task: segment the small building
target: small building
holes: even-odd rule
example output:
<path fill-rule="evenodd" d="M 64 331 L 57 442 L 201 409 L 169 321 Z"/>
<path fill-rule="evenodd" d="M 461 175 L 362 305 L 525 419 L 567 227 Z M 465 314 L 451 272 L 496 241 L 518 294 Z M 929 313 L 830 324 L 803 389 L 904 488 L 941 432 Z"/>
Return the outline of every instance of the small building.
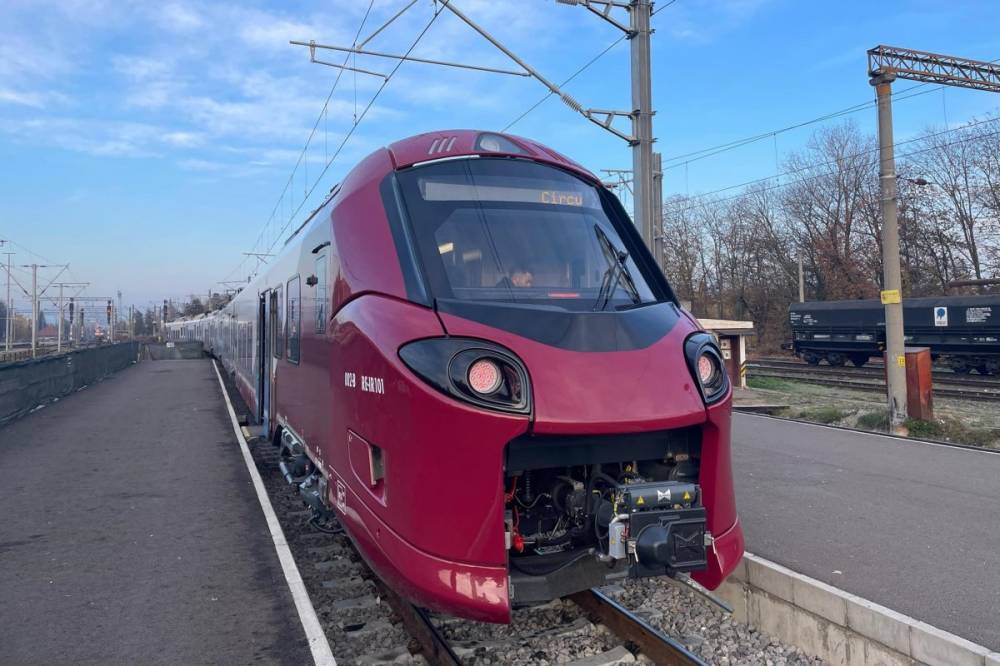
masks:
<path fill-rule="evenodd" d="M 747 358 L 746 339 L 754 334 L 754 326 L 752 321 L 723 320 L 704 318 L 697 318 L 703 327 L 717 337 L 729 377 L 734 387 L 746 388 L 746 364 Z"/>

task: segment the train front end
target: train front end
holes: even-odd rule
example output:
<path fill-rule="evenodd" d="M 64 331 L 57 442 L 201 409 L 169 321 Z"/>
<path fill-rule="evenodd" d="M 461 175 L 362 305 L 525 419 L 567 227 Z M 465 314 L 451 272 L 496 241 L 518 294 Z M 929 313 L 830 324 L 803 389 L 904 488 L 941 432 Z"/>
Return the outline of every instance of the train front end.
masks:
<path fill-rule="evenodd" d="M 419 333 L 393 336 L 390 387 L 406 400 L 405 412 L 383 417 L 379 437 L 406 439 L 380 453 L 382 518 L 365 526 L 344 521 L 380 574 L 418 604 L 481 620 L 507 622 L 513 607 L 540 602 L 627 578 L 689 573 L 708 588 L 715 588 L 740 561 L 744 541 L 735 506 L 730 461 L 731 388 L 715 341 L 681 307 L 617 199 L 590 174 L 553 151 L 523 139 L 490 133 L 445 132 L 408 139 L 389 148 L 395 168 L 379 188 L 412 307 L 434 314 L 437 326 L 421 323 Z M 373 536 L 381 525 L 400 543 Z"/>

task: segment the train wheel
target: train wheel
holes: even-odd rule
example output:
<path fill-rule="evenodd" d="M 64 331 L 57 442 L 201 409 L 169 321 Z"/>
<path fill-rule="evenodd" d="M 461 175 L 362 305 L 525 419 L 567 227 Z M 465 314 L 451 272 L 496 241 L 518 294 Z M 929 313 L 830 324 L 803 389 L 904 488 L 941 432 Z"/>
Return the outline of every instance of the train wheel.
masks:
<path fill-rule="evenodd" d="M 802 358 L 807 364 L 815 366 L 819 364 L 822 358 L 815 354 L 807 352 L 803 354 Z"/>
<path fill-rule="evenodd" d="M 984 364 L 976 366 L 976 368 L 978 374 L 983 375 L 989 375 L 990 373 L 988 369 L 988 366 Z"/>
<path fill-rule="evenodd" d="M 968 374 L 972 368 L 965 359 L 957 357 L 952 357 L 949 361 L 949 366 L 953 372 L 960 374 Z"/>
<path fill-rule="evenodd" d="M 986 368 L 989 373 L 995 375 L 1000 373 L 1000 359 L 989 359 L 986 363 Z"/>
<path fill-rule="evenodd" d="M 827 354 L 827 362 L 832 366 L 836 367 L 840 367 L 844 366 L 846 362 L 846 357 L 842 354 L 834 352 Z"/>
<path fill-rule="evenodd" d="M 869 359 L 868 355 L 862 354 L 851 354 L 850 359 L 851 363 L 856 367 L 860 368 L 866 365 Z"/>

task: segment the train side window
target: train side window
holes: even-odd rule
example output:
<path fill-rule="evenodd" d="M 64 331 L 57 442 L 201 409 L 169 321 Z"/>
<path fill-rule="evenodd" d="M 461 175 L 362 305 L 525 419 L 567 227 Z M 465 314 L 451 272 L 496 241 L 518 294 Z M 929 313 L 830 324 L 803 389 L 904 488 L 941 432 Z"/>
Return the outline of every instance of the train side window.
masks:
<path fill-rule="evenodd" d="M 270 311 L 271 319 L 270 323 L 271 347 L 273 357 L 279 359 L 283 357 L 283 352 L 284 338 L 282 328 L 282 300 L 281 296 L 282 290 L 280 286 L 271 290 L 270 299 Z"/>
<path fill-rule="evenodd" d="M 300 278 L 296 276 L 287 282 L 287 311 L 286 315 L 287 323 L 287 342 L 286 349 L 289 362 L 299 364 L 300 354 L 300 338 L 301 310 Z"/>
<path fill-rule="evenodd" d="M 315 287 L 315 331 L 320 334 L 325 333 L 326 329 L 327 311 L 327 260 L 326 253 L 322 253 L 317 258 L 315 262 L 315 274 L 318 281 Z"/>

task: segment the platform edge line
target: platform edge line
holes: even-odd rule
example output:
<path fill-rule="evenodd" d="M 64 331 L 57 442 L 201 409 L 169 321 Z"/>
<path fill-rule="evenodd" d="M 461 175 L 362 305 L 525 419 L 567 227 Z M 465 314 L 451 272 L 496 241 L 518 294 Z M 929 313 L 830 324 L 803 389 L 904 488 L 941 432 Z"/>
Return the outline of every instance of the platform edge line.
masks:
<path fill-rule="evenodd" d="M 240 429 L 238 421 L 216 361 L 212 360 L 213 368 L 219 382 L 233 429 L 239 442 L 242 455 L 250 475 L 285 577 L 307 639 L 316 666 L 337 666 L 332 650 L 317 615 L 277 517 L 274 511 L 245 439 Z"/>

